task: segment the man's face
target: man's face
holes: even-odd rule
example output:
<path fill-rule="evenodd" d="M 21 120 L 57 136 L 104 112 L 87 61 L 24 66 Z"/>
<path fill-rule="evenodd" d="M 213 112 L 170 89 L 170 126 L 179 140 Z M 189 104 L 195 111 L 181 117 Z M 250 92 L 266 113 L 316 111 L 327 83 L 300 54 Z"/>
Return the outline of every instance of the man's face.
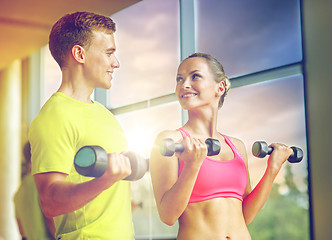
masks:
<path fill-rule="evenodd" d="M 115 68 L 119 68 L 119 62 L 115 55 L 116 48 L 113 34 L 108 34 L 104 32 L 100 31 L 93 31 L 93 35 L 90 46 L 86 51 L 86 57 L 84 67 L 84 73 L 85 77 L 91 85 L 92 88 L 100 88 L 109 89 L 111 86 L 112 75 Z"/>

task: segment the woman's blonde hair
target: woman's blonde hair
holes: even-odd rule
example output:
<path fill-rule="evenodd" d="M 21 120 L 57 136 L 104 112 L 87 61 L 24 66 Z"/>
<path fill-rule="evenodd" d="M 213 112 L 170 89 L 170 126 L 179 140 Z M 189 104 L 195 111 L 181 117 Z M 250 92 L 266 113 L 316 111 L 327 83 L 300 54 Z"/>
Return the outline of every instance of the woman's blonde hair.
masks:
<path fill-rule="evenodd" d="M 200 57 L 206 59 L 211 69 L 215 76 L 215 80 L 217 83 L 224 82 L 225 86 L 225 91 L 223 95 L 221 96 L 218 107 L 221 108 L 223 104 L 225 96 L 227 95 L 227 93 L 231 86 L 231 83 L 227 76 L 226 77 L 224 69 L 221 63 L 216 59 L 210 55 L 205 53 L 195 53 L 193 54 L 192 54 L 188 57 L 185 60 L 189 58 L 198 57 Z"/>

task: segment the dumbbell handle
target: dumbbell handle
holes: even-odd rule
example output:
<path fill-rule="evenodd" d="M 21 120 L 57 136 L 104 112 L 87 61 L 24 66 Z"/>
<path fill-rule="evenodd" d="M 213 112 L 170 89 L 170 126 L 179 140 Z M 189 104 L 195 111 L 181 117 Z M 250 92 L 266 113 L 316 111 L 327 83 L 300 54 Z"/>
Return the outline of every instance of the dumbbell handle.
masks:
<path fill-rule="evenodd" d="M 102 147 L 94 145 L 89 146 L 85 146 L 80 149 L 76 154 L 74 159 L 74 163 L 76 171 L 80 174 L 84 176 L 91 177 L 98 177 L 102 176 L 108 167 L 108 156 L 106 152 Z M 130 161 L 131 168 L 132 172 L 131 175 L 127 176 L 124 180 L 134 181 L 142 178 L 148 169 L 148 161 L 140 157 L 132 152 L 128 151 L 128 152 L 123 153 Z"/>
<path fill-rule="evenodd" d="M 270 155 L 272 153 L 273 149 L 273 147 L 269 147 L 266 142 L 262 141 L 257 141 L 253 144 L 252 151 L 253 155 L 260 158 L 264 158 L 266 155 Z M 303 158 L 303 152 L 300 148 L 292 146 L 291 148 L 293 151 L 291 155 L 289 156 L 288 161 L 292 163 L 296 163 L 301 161 Z"/>
<path fill-rule="evenodd" d="M 169 138 L 165 138 L 167 139 L 164 139 L 161 148 L 160 146 L 160 151 L 163 156 L 171 156 L 175 153 L 173 152 L 183 152 L 185 149 L 183 143 L 175 143 L 173 139 Z M 219 154 L 220 150 L 220 144 L 219 140 L 210 138 L 207 138 L 205 142 L 207 146 L 208 150 L 208 151 L 207 155 L 210 156 Z"/>

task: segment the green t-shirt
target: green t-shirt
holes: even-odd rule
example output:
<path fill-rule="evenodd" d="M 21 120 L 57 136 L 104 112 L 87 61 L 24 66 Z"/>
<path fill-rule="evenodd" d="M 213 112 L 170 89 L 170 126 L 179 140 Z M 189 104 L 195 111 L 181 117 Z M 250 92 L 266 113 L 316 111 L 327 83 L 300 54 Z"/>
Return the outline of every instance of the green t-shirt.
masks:
<path fill-rule="evenodd" d="M 23 179 L 20 186 L 14 196 L 15 212 L 15 216 L 20 222 L 26 239 L 31 240 L 47 240 L 52 239 L 49 232 L 42 212 L 39 203 L 38 193 L 35 185 L 33 177 L 31 174 L 26 174 Z"/>
<path fill-rule="evenodd" d="M 79 183 L 91 180 L 91 178 L 82 176 L 77 173 L 73 163 L 76 152 L 82 147 L 88 145 L 97 145 L 102 147 L 109 153 L 116 152 L 120 153 L 127 148 L 127 141 L 124 135 L 123 131 L 115 117 L 103 106 L 97 102 L 90 104 L 81 102 L 71 98 L 64 94 L 57 92 L 47 101 L 36 118 L 32 122 L 29 132 L 29 139 L 31 144 L 32 160 L 32 174 L 48 172 L 60 172 L 68 174 L 66 181 L 70 182 Z M 122 240 L 133 239 L 134 236 L 131 213 L 130 190 L 130 185 L 129 181 L 119 181 L 108 189 L 104 191 L 97 197 L 80 209 L 70 213 L 54 217 L 57 239 L 110 239 Z"/>

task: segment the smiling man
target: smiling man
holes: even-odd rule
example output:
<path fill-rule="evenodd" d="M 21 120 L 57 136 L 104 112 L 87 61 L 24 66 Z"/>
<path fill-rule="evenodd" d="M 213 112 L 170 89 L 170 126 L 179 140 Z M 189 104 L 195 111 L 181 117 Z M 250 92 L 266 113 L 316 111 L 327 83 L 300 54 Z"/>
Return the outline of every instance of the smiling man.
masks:
<path fill-rule="evenodd" d="M 89 99 L 95 88 L 110 89 L 113 71 L 120 66 L 115 54 L 116 48 L 114 39 L 115 23 L 108 17 L 86 12 L 77 12 L 66 15 L 56 22 L 51 31 L 49 39 L 49 47 L 52 55 L 59 65 L 62 71 L 62 80 L 60 88 L 45 104 L 38 115 L 31 124 L 29 135 L 32 150 L 32 172 L 39 194 L 41 206 L 45 215 L 54 219 L 56 230 L 56 239 L 120 239 L 125 240 L 134 238 L 131 214 L 130 189 L 129 181 L 120 181 L 131 174 L 129 159 L 120 153 L 127 148 L 127 141 L 119 124 L 112 114 L 103 105 Z M 108 152 L 109 167 L 101 178 L 90 178 L 79 175 L 74 168 L 73 162 L 75 154 L 84 145 L 99 145 Z"/>

